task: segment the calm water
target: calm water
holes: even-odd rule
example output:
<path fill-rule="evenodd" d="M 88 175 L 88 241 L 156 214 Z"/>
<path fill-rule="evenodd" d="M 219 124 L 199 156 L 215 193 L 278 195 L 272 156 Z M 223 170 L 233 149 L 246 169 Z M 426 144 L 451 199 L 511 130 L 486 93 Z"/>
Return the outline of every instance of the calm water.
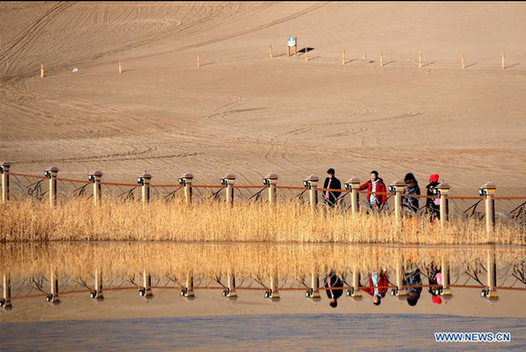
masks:
<path fill-rule="evenodd" d="M 178 350 L 297 351 L 396 349 L 412 350 L 487 349 L 523 349 L 526 343 L 526 247 L 430 247 L 416 246 L 213 244 L 135 243 L 0 244 L 0 271 L 2 299 L 9 296 L 12 306 L 0 309 L 0 351 L 81 350 Z M 380 307 L 374 306 L 367 290 L 369 273 L 383 271 L 389 281 L 389 288 L 398 288 L 402 291 L 422 287 L 414 306 L 410 306 L 406 296 L 392 296 L 387 291 Z M 434 332 L 511 332 L 511 343 L 435 343 Z M 330 273 L 336 273 L 344 280 L 345 292 L 353 286 L 364 298 L 341 296 L 337 309 L 331 309 L 323 285 Z M 306 290 L 320 283 L 321 301 L 305 297 Z M 239 296 L 231 300 L 222 294 L 227 285 L 232 285 Z M 282 297 L 275 301 L 266 298 L 266 293 L 273 285 Z M 195 290 L 195 299 L 181 297 L 180 291 Z M 96 301 L 89 294 L 102 292 L 104 297 Z M 442 283 L 431 281 L 438 273 L 442 275 Z M 480 295 L 491 287 L 493 296 Z M 442 290 L 437 294 L 431 287 Z"/>
<path fill-rule="evenodd" d="M 251 351 L 272 350 L 276 351 L 293 350 L 301 351 L 375 349 L 381 348 L 413 350 L 480 349 L 506 349 L 523 350 L 526 345 L 526 319 L 509 318 L 488 319 L 482 318 L 426 315 L 360 315 L 325 314 L 321 315 L 249 316 L 198 318 L 169 318 L 25 323 L 1 324 L 0 328 L 1 350 L 6 351 L 30 350 L 34 351 L 55 350 L 78 350 L 82 351 L 105 350 L 210 350 L 219 348 L 223 350 Z M 433 331 L 503 331 L 511 333 L 512 341 L 505 343 L 435 343 Z"/>

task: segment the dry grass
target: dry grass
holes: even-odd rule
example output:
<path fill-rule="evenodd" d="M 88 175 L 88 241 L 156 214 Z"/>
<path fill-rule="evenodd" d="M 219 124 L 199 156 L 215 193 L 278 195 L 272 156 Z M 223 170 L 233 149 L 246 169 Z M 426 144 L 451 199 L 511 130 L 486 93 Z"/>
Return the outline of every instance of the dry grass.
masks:
<path fill-rule="evenodd" d="M 308 206 L 294 203 L 279 204 L 271 208 L 265 203 L 246 203 L 230 207 L 223 203 L 213 202 L 188 206 L 181 201 L 169 202 L 153 202 L 144 207 L 138 202 L 107 203 L 95 208 L 89 200 L 72 200 L 58 205 L 55 209 L 50 209 L 47 204 L 27 202 L 12 202 L 0 208 L 0 242 L 23 241 L 148 241 L 209 242 L 264 242 L 287 243 L 371 243 L 472 245 L 477 244 L 507 244 L 520 245 L 525 244 L 525 236 L 520 234 L 514 228 L 499 225 L 493 234 L 487 234 L 483 223 L 475 220 L 465 222 L 453 221 L 444 229 L 437 224 L 432 224 L 426 219 L 418 220 L 407 218 L 399 226 L 392 215 L 373 216 L 362 214 L 355 220 L 349 212 L 319 209 L 314 213 Z"/>
<path fill-rule="evenodd" d="M 398 261 L 409 267 L 413 265 L 423 268 L 433 263 L 439 266 L 443 258 L 448 261 L 453 274 L 457 272 L 463 272 L 469 267 L 476 267 L 480 263 L 486 266 L 487 256 L 494 253 L 499 269 L 524 260 L 526 247 L 399 247 L 383 245 L 300 244 L 212 244 L 148 243 L 140 242 L 126 243 L 106 242 L 104 243 L 16 243 L 0 244 L 0 272 L 9 272 L 12 277 L 19 279 L 38 276 L 48 277 L 52 268 L 61 276 L 69 276 L 90 278 L 96 268 L 103 271 L 105 277 L 127 277 L 135 275 L 145 270 L 155 277 L 160 278 L 168 274 L 182 278 L 188 273 L 213 277 L 221 276 L 230 270 L 238 277 L 267 277 L 272 273 L 277 273 L 280 277 L 299 278 L 309 274 L 315 269 L 322 273 L 331 270 L 341 273 L 348 273 L 356 271 L 366 273 L 372 269 L 387 268 L 393 272 Z"/>

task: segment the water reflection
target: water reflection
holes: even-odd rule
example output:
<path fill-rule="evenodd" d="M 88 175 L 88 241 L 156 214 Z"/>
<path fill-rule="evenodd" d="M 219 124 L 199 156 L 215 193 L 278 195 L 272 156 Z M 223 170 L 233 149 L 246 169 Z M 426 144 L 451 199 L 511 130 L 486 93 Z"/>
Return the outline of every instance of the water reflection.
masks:
<path fill-rule="evenodd" d="M 311 245 L 131 243 L 50 243 L 46 244 L 0 244 L 0 260 L 2 280 L 2 308 L 7 314 L 0 314 L 1 321 L 28 321 L 46 319 L 91 319 L 89 301 L 103 303 L 105 312 L 111 316 L 133 316 L 133 309 L 140 310 L 140 302 L 153 303 L 151 315 L 207 315 L 264 314 L 271 312 L 267 302 L 278 303 L 282 312 L 303 312 L 313 310 L 303 302 L 322 303 L 323 309 L 337 308 L 350 312 L 374 312 L 380 304 L 384 312 L 397 313 L 420 307 L 419 313 L 439 312 L 433 307 L 451 305 L 456 299 L 460 302 L 451 309 L 444 308 L 447 314 L 513 316 L 526 316 L 523 306 L 519 302 L 526 298 L 525 249 L 521 247 L 410 247 L 355 245 Z M 193 309 L 203 302 L 201 311 L 182 307 L 174 311 L 174 289 L 186 301 L 194 301 Z M 484 313 L 485 302 L 498 303 L 499 309 Z M 61 309 L 50 314 L 49 305 Z M 218 299 L 229 301 L 229 305 L 220 304 Z"/>

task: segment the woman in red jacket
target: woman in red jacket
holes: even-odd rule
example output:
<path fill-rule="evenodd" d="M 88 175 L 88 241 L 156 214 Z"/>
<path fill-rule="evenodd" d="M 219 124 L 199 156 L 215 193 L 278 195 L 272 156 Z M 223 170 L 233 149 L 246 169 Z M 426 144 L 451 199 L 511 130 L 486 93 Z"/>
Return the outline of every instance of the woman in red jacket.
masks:
<path fill-rule="evenodd" d="M 360 186 L 359 190 L 365 190 L 365 189 L 369 192 L 379 192 L 386 193 L 387 191 L 386 187 L 382 179 L 378 177 L 378 171 L 371 171 L 371 179 L 366 182 Z M 384 205 L 386 201 L 386 194 L 380 194 L 368 193 L 367 198 L 368 204 L 371 209 L 381 210 Z"/>

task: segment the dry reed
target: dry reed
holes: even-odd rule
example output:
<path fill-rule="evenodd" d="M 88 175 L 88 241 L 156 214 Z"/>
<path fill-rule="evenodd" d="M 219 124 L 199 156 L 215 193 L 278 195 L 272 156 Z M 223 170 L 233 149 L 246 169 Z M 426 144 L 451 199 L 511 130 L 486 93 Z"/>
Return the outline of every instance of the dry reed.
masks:
<path fill-rule="evenodd" d="M 103 271 L 105 278 L 130 277 L 145 271 L 158 279 L 169 275 L 184 278 L 187 273 L 210 277 L 218 277 L 230 271 L 239 278 L 248 277 L 268 278 L 271 273 L 277 273 L 280 277 L 299 278 L 309 275 L 314 269 L 322 274 L 328 271 L 347 273 L 356 271 L 364 273 L 379 268 L 386 268 L 393 273 L 398 262 L 406 267 L 417 266 L 423 268 L 433 264 L 440 267 L 443 259 L 448 261 L 453 274 L 463 272 L 468 268 L 478 267 L 479 262 L 486 266 L 488 254 L 494 254 L 499 268 L 524 261 L 526 247 L 520 247 L 408 247 L 399 247 L 383 245 L 301 244 L 232 244 L 146 243 L 142 242 L 122 243 L 113 242 L 95 243 L 54 243 L 14 243 L 0 244 L 0 273 L 9 273 L 12 278 L 48 277 L 52 268 L 61 276 L 83 277 L 90 281 L 95 269 Z"/>
<path fill-rule="evenodd" d="M 297 203 L 283 203 L 270 207 L 265 203 L 246 203 L 229 206 L 224 203 L 215 202 L 187 205 L 181 201 L 166 202 L 158 201 L 145 205 L 135 202 L 106 202 L 97 208 L 87 199 L 64 201 L 51 210 L 46 204 L 27 201 L 10 203 L 0 208 L 0 242 L 23 241 L 135 241 L 236 242 L 317 243 L 371 243 L 472 245 L 477 244 L 504 244 L 523 245 L 526 237 L 511 226 L 498 225 L 493 233 L 487 234 L 484 223 L 476 220 L 452 221 L 444 228 L 426 219 L 405 218 L 398 226 L 393 215 L 381 214 L 373 216 L 362 213 L 355 219 L 350 213 L 335 209 L 318 208 L 314 213 L 308 206 Z"/>

